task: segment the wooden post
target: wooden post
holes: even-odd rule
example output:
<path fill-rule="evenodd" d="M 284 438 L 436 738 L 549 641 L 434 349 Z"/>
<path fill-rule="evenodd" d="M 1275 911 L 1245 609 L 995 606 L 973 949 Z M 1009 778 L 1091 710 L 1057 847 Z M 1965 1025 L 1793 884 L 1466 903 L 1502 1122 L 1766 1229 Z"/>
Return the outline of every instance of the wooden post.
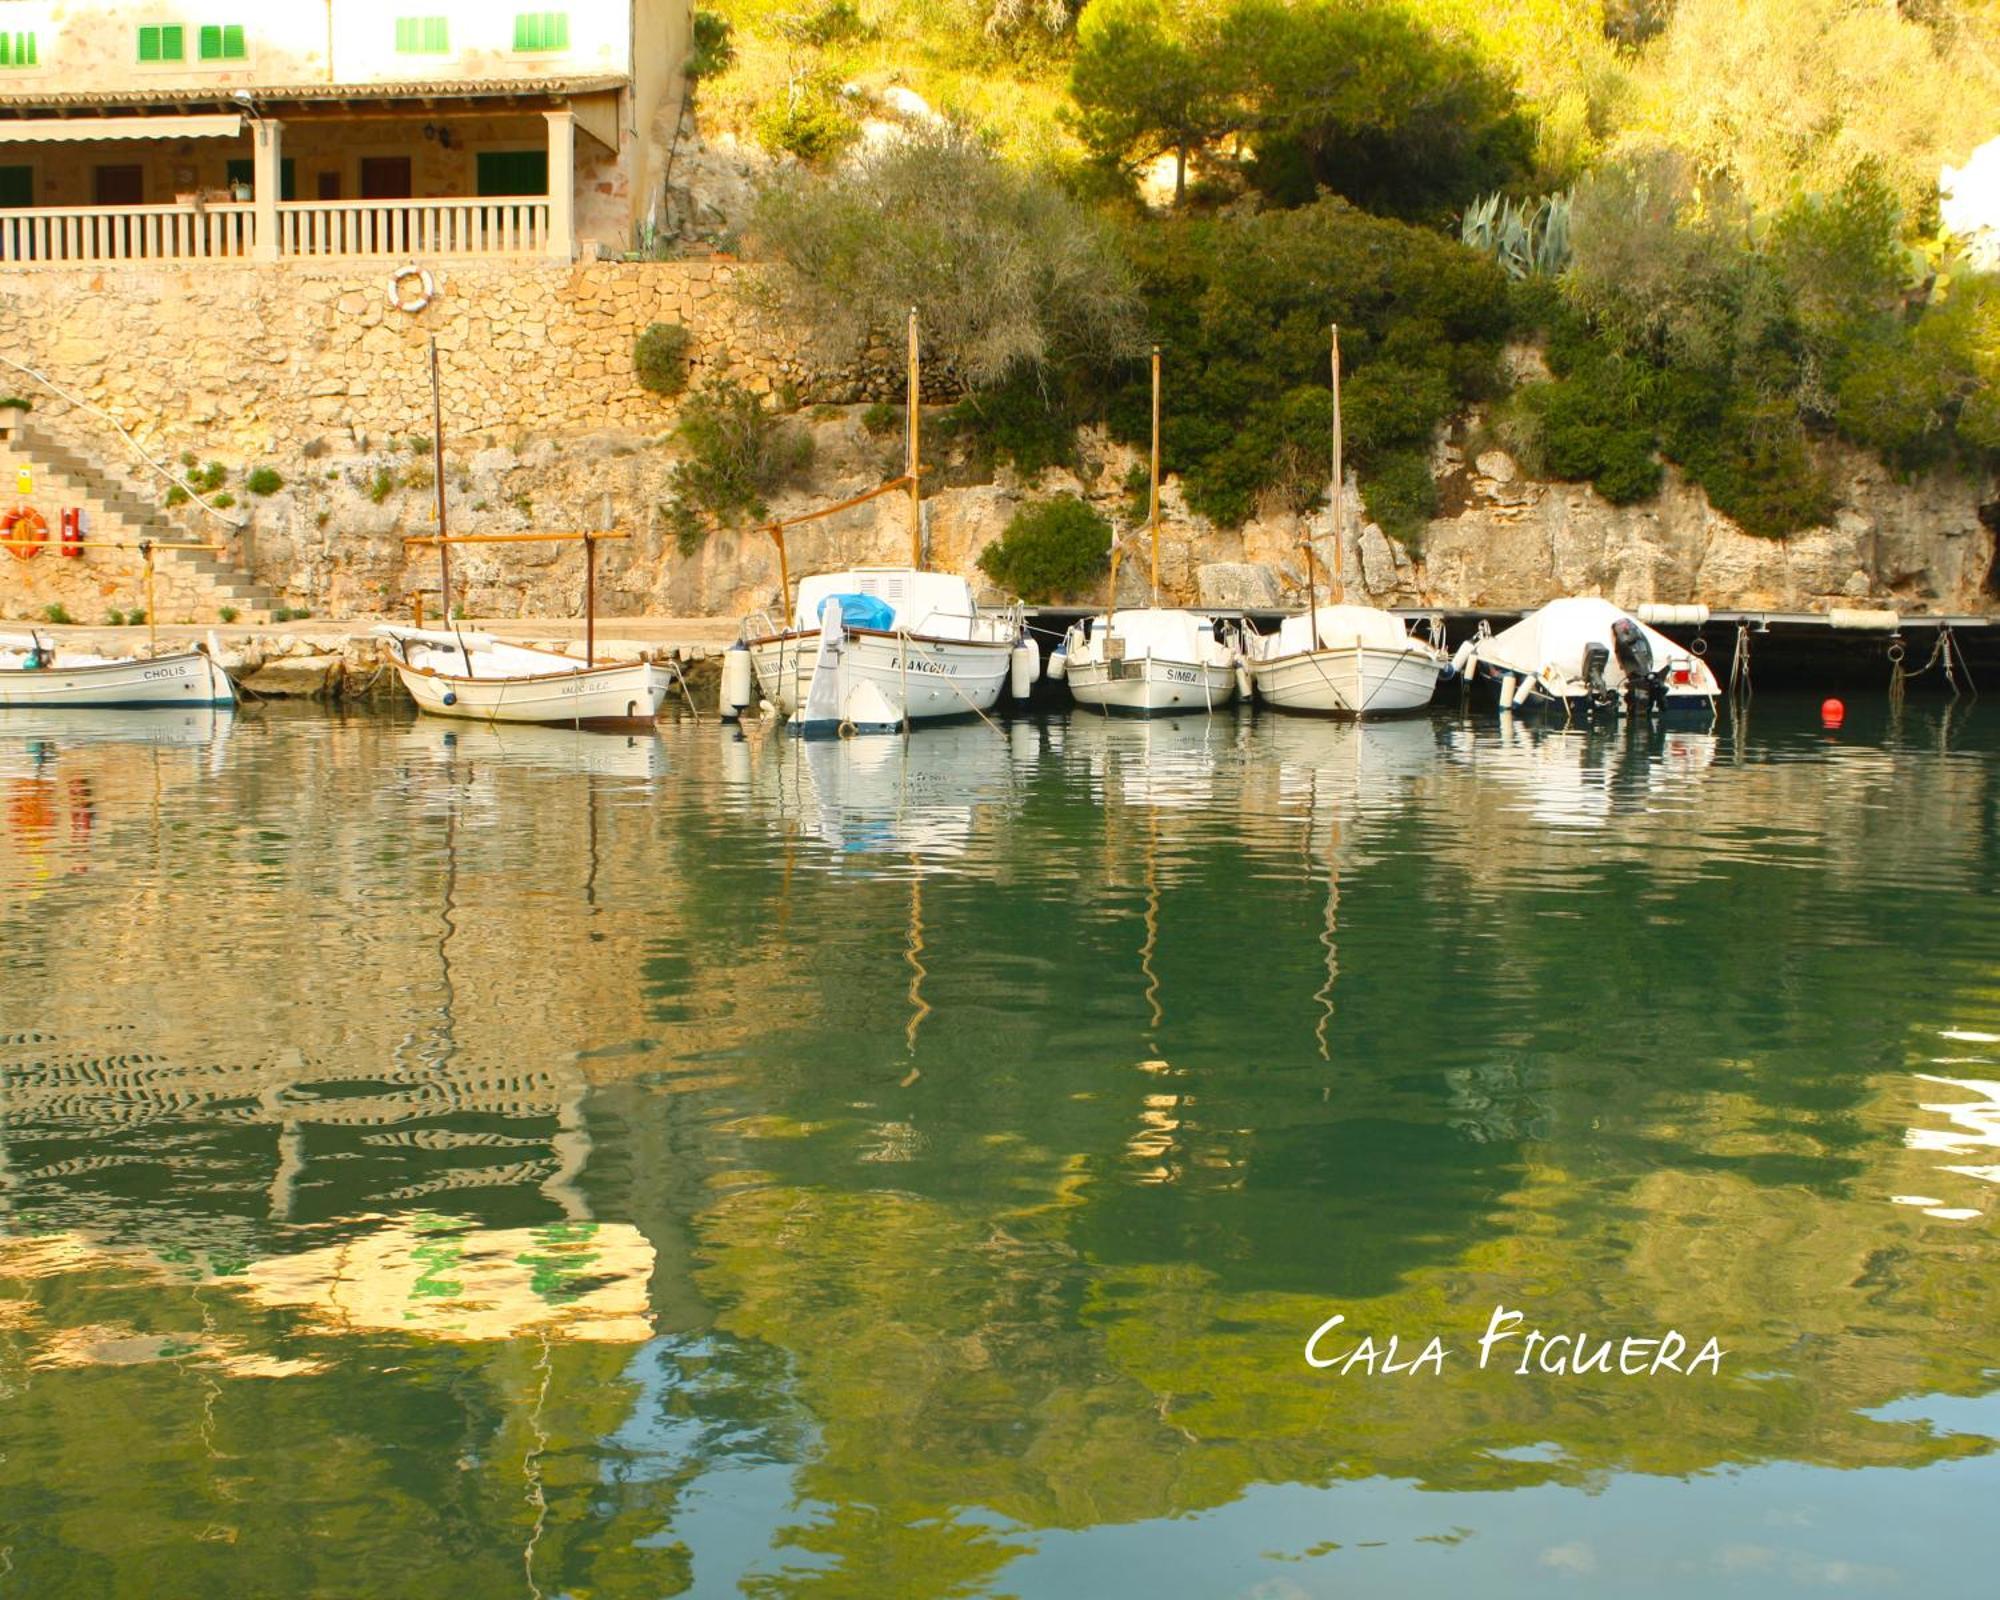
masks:
<path fill-rule="evenodd" d="M 1342 455 L 1341 380 L 1337 323 L 1331 329 L 1332 462 L 1333 483 L 1331 509 L 1335 546 L 1335 569 L 1333 585 L 1336 604 L 1344 604 L 1344 475 Z"/>
<path fill-rule="evenodd" d="M 594 666 L 595 565 L 595 535 L 587 531 L 583 535 L 586 570 L 585 600 L 586 610 L 586 667 Z"/>
<path fill-rule="evenodd" d="M 913 569 L 923 571 L 921 487 L 920 480 L 919 399 L 920 394 L 918 312 L 913 305 L 908 318 L 907 384 L 907 472 L 909 479 L 910 509 L 911 563 Z"/>
<path fill-rule="evenodd" d="M 149 631 L 149 656 L 157 656 L 157 615 L 155 582 L 154 543 L 149 540 L 141 542 L 141 549 L 144 560 L 147 623 Z"/>
<path fill-rule="evenodd" d="M 439 543 L 441 574 L 441 616 L 447 622 L 452 618 L 451 598 L 450 548 L 446 523 L 446 497 L 444 476 L 438 346 L 434 334 L 429 342 L 430 379 L 433 404 L 433 461 L 435 484 L 435 510 Z"/>
<path fill-rule="evenodd" d="M 1151 586 L 1153 603 L 1157 606 L 1159 599 L 1160 578 L 1159 571 L 1159 487 L 1161 456 L 1160 433 L 1161 411 L 1161 348 L 1156 344 L 1152 347 L 1151 366 L 1152 390 L 1152 420 L 1149 508 L 1149 525 L 1151 537 Z"/>
<path fill-rule="evenodd" d="M 1311 648 L 1316 651 L 1320 648 L 1317 620 L 1315 556 L 1312 541 L 1309 534 L 1303 543 L 1308 571 L 1308 602 Z"/>

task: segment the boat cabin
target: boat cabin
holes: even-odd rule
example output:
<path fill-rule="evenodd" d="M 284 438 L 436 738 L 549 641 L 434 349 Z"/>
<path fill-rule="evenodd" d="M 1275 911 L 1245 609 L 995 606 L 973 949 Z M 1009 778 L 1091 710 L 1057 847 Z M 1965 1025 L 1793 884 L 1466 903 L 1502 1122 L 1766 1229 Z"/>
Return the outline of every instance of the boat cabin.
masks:
<path fill-rule="evenodd" d="M 980 613 L 969 581 L 960 575 L 901 567 L 851 569 L 801 578 L 791 627 L 808 633 L 819 628 L 822 603 L 832 596 L 860 596 L 886 604 L 894 616 L 889 626 L 918 635 L 956 641 L 972 640 Z M 854 626 L 853 608 L 843 606 Z"/>
<path fill-rule="evenodd" d="M 1410 642 L 1404 622 L 1390 612 L 1371 607 L 1336 604 L 1317 607 L 1317 647 L 1327 649 L 1361 646 L 1395 650 L 1404 649 Z M 1277 654 L 1288 655 L 1306 652 L 1314 648 L 1314 622 L 1312 613 L 1283 619 L 1277 637 Z"/>

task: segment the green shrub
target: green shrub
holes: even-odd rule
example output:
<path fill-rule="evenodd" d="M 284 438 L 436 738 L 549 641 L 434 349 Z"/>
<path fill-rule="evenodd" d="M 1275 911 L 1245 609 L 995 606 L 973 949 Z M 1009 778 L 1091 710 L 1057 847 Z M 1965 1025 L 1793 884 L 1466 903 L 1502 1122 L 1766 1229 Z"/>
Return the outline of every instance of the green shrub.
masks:
<path fill-rule="evenodd" d="M 762 397 L 724 379 L 697 392 L 684 407 L 675 433 L 689 455 L 672 468 L 664 513 L 684 555 L 693 553 L 707 520 L 726 525 L 764 515 L 767 497 L 810 466 L 813 453 L 812 435 L 802 427 L 770 410 Z"/>
<path fill-rule="evenodd" d="M 226 605 L 219 608 L 218 613 L 219 620 L 225 625 L 232 624 L 236 621 L 240 613 L 237 607 Z"/>
<path fill-rule="evenodd" d="M 373 478 L 365 492 L 373 503 L 381 505 L 396 488 L 397 481 L 396 476 L 388 467 L 379 467 L 375 473 Z"/>
<path fill-rule="evenodd" d="M 47 605 L 43 611 L 44 618 L 50 625 L 71 625 L 75 620 L 60 602 Z"/>
<path fill-rule="evenodd" d="M 234 495 L 226 491 L 214 494 L 210 498 L 209 503 L 214 509 L 223 510 L 232 508 L 236 503 Z"/>
<path fill-rule="evenodd" d="M 691 44 L 684 68 L 689 79 L 696 80 L 717 76 L 728 69 L 735 57 L 731 24 L 727 19 L 713 12 L 697 11 L 693 16 Z"/>
<path fill-rule="evenodd" d="M 1001 539 L 982 552 L 977 565 L 999 586 L 1030 601 L 1046 601 L 1059 595 L 1076 593 L 1105 573 L 1112 541 L 1111 525 L 1098 512 L 1074 496 L 1061 496 L 1024 506 L 1011 518 Z"/>
<path fill-rule="evenodd" d="M 124 613 L 116 609 L 107 610 L 104 620 L 106 626 L 118 627 L 125 625 L 125 618 Z"/>
<path fill-rule="evenodd" d="M 144 625 L 147 619 L 147 612 L 141 608 L 127 612 L 125 618 L 127 625 L 135 626 Z"/>
<path fill-rule="evenodd" d="M 756 119 L 758 141 L 774 154 L 790 154 L 811 165 L 825 165 L 859 137 L 859 124 L 847 107 L 838 79 L 831 73 L 817 68 L 796 77 L 783 96 L 772 101 Z"/>
<path fill-rule="evenodd" d="M 694 337 L 685 326 L 677 323 L 652 323 L 635 338 L 634 363 L 638 383 L 649 391 L 670 398 L 679 396 L 688 384 Z"/>
<path fill-rule="evenodd" d="M 1060 397 L 1044 391 L 1031 372 L 1022 372 L 1001 386 L 974 393 L 959 403 L 945 419 L 946 430 L 982 443 L 994 458 L 1011 462 L 1022 475 L 1031 478 L 1050 467 L 1075 465 L 1077 423 Z"/>
<path fill-rule="evenodd" d="M 860 419 L 864 429 L 871 435 L 879 438 L 901 430 L 906 424 L 905 408 L 884 402 L 873 402 L 865 408 Z"/>
<path fill-rule="evenodd" d="M 178 484 L 174 484 L 169 486 L 164 498 L 166 507 L 172 508 L 188 502 L 191 497 L 187 489 Z"/>
<path fill-rule="evenodd" d="M 260 496 L 270 496 L 284 487 L 284 480 L 276 470 L 267 466 L 261 466 L 252 470 L 245 479 L 245 487 L 249 493 Z"/>
<path fill-rule="evenodd" d="M 1420 552 L 1423 532 L 1437 508 L 1437 493 L 1426 450 L 1402 449 L 1379 454 L 1370 470 L 1360 475 L 1361 492 L 1368 516 L 1386 532 Z"/>
<path fill-rule="evenodd" d="M 0 408 L 16 408 L 24 411 L 33 409 L 32 402 L 27 398 L 14 394 L 10 394 L 0 398 Z"/>
<path fill-rule="evenodd" d="M 419 460 L 404 469 L 400 481 L 405 489 L 420 492 L 428 492 L 436 487 L 436 471 L 429 461 Z"/>
<path fill-rule="evenodd" d="M 228 470 L 220 461 L 211 461 L 204 467 L 190 473 L 188 482 L 196 489 L 204 493 L 211 493 L 219 488 L 227 481 Z"/>

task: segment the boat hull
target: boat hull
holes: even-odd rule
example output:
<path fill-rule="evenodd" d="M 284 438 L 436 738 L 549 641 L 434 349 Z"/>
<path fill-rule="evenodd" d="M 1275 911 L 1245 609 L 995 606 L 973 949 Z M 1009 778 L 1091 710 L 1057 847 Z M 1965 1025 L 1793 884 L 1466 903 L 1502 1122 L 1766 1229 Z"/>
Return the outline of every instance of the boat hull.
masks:
<path fill-rule="evenodd" d="M 1168 716 L 1208 713 L 1231 704 L 1237 691 L 1233 664 L 1198 664 L 1150 655 L 1116 661 L 1078 660 L 1072 651 L 1065 676 L 1077 705 L 1113 715 Z"/>
<path fill-rule="evenodd" d="M 397 673 L 421 712 L 434 716 L 480 722 L 598 728 L 648 726 L 657 720 L 672 681 L 669 673 L 649 663 L 628 663 L 527 676 L 471 678 L 417 668 L 398 662 Z"/>
<path fill-rule="evenodd" d="M 1589 695 L 1564 695 L 1536 686 L 1522 690 L 1511 706 L 1502 710 L 1524 718 L 1536 718 L 1579 726 L 1595 722 L 1600 725 L 1626 719 L 1634 714 L 1626 695 L 1620 693 L 1608 704 L 1593 701 Z M 1717 718 L 1720 694 L 1703 690 L 1670 688 L 1657 712 L 1649 707 L 1637 714 L 1644 718 L 1678 726 L 1707 726 Z"/>
<path fill-rule="evenodd" d="M 0 709 L 178 709 L 193 706 L 234 706 L 237 696 L 227 673 L 204 651 L 83 666 L 0 671 Z"/>
<path fill-rule="evenodd" d="M 821 657 L 822 638 L 818 631 L 774 636 L 749 642 L 751 661 L 761 695 L 789 720 L 794 730 L 808 736 L 894 731 L 908 721 L 932 720 L 987 712 L 997 703 L 1009 680 L 1012 640 L 955 640 L 847 629 L 836 646 L 832 700 L 841 715 L 803 717 Z"/>
<path fill-rule="evenodd" d="M 1434 653 L 1415 647 L 1403 650 L 1348 645 L 1249 662 L 1256 698 L 1279 710 L 1349 717 L 1376 717 L 1420 712 L 1429 706 L 1446 663 Z"/>

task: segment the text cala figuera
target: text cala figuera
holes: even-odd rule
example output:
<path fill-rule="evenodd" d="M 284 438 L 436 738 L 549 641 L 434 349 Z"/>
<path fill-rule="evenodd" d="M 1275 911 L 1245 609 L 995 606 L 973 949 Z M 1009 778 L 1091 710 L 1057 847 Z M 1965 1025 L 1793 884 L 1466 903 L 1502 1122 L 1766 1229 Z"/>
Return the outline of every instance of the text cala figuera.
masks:
<path fill-rule="evenodd" d="M 1386 1375 L 1443 1374 L 1446 1363 L 1473 1357 L 1479 1370 L 1505 1371 L 1517 1376 L 1572 1376 L 1596 1374 L 1624 1376 L 1719 1374 L 1725 1352 L 1711 1336 L 1696 1349 L 1691 1339 L 1673 1328 L 1656 1335 L 1601 1336 L 1579 1331 L 1549 1333 L 1524 1325 L 1524 1314 L 1497 1304 L 1476 1346 L 1459 1353 L 1433 1333 L 1422 1343 L 1393 1334 L 1378 1342 L 1372 1334 L 1356 1340 L 1343 1330 L 1345 1314 L 1330 1315 L 1307 1339 L 1304 1352 L 1307 1365 L 1341 1374 Z"/>

